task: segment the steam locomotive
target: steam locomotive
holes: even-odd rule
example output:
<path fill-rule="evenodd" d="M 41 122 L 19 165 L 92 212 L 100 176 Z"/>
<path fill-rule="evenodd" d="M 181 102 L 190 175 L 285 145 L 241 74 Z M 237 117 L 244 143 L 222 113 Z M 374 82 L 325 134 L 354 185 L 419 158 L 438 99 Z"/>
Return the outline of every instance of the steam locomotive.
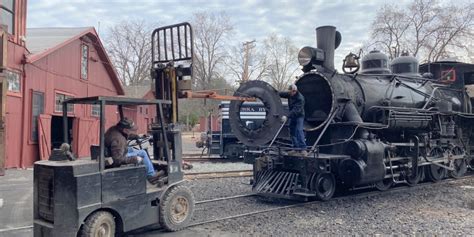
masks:
<path fill-rule="evenodd" d="M 385 191 L 395 184 L 415 185 L 424 180 L 436 182 L 448 176 L 456 178 L 464 175 L 473 164 L 471 155 L 474 148 L 474 143 L 472 103 L 465 87 L 473 83 L 474 67 L 469 67 L 455 75 L 449 70 L 445 72 L 420 74 L 417 59 L 406 55 L 392 61 L 390 70 L 388 57 L 376 51 L 367 54 L 359 64 L 357 55 L 350 53 L 343 62 L 344 75 L 334 69 L 334 54 L 342 39 L 341 34 L 331 25 L 316 28 L 317 48 L 305 47 L 300 50 L 298 59 L 304 73 L 297 78 L 296 85 L 305 98 L 305 126 L 308 156 L 293 155 L 289 146 L 275 145 L 273 141 L 285 125 L 282 103 L 277 91 L 267 83 L 260 81 L 250 81 L 240 86 L 234 95 L 255 97 L 264 104 L 266 111 L 265 121 L 258 128 L 250 128 L 244 124 L 239 115 L 242 102 L 236 101 L 231 102 L 229 112 L 230 124 L 235 135 L 247 146 L 259 146 L 258 152 L 244 154 L 256 156 L 254 161 L 253 188 L 258 194 L 295 199 L 312 199 L 329 200 L 337 188 L 372 187 Z"/>

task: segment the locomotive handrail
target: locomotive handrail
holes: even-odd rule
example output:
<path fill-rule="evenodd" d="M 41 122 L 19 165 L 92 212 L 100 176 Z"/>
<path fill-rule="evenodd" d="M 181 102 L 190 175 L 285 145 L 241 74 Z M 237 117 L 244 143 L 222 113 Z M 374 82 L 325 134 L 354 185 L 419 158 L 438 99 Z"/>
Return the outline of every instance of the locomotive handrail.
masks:
<path fill-rule="evenodd" d="M 332 122 L 338 110 L 336 109 L 332 111 L 327 122 L 324 127 L 317 139 L 313 145 L 310 150 L 310 152 L 313 152 L 316 148 L 317 145 L 322 137 L 325 133 L 327 129 Z"/>

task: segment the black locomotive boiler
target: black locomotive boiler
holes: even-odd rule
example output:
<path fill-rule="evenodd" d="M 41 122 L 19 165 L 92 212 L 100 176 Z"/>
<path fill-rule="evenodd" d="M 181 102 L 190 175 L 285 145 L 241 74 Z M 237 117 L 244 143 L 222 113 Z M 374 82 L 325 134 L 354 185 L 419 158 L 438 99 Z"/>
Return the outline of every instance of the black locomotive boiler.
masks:
<path fill-rule="evenodd" d="M 305 98 L 305 130 L 309 156 L 288 155 L 289 147 L 273 144 L 274 138 L 280 133 L 284 123 L 282 102 L 276 90 L 267 83 L 260 81 L 248 81 L 236 91 L 236 95 L 257 97 L 266 107 L 266 120 L 257 128 L 248 128 L 240 119 L 239 113 L 242 102 L 236 101 L 231 102 L 229 115 L 232 129 L 239 140 L 248 146 L 260 146 L 258 153 L 247 152 L 246 155 L 255 155 L 253 190 L 260 194 L 280 197 L 304 199 L 316 198 L 326 200 L 332 197 L 337 186 L 349 188 L 371 186 L 381 190 L 389 189 L 393 184 L 400 183 L 415 185 L 424 179 L 436 182 L 448 176 L 456 178 L 463 176 L 469 167 L 474 142 L 472 105 L 464 83 L 445 83 L 426 75 L 422 76 L 418 73 L 418 64 L 405 60 L 393 60 L 400 63 L 392 66 L 396 73 L 390 70 L 387 56 L 378 57 L 381 53 L 368 54 L 362 61 L 362 70 L 358 73 L 359 64 L 357 55 L 349 54 L 344 63 L 344 69 L 348 69 L 347 73 L 341 74 L 334 69 L 334 53 L 341 41 L 341 34 L 332 26 L 324 26 L 316 29 L 317 37 L 317 48 L 305 47 L 300 50 L 298 57 L 304 73 L 296 80 L 296 85 Z M 456 80 L 463 81 L 463 75 L 459 74 Z"/>

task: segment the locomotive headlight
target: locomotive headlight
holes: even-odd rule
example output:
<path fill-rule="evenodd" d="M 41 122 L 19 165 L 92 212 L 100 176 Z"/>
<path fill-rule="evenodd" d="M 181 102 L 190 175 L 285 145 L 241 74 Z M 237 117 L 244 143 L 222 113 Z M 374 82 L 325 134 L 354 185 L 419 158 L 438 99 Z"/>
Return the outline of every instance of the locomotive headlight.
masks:
<path fill-rule="evenodd" d="M 313 54 L 312 50 L 313 48 L 306 46 L 308 47 L 304 47 L 299 51 L 298 55 L 298 59 L 299 63 L 301 66 L 305 66 L 309 64 L 312 60 L 313 57 L 312 52 Z"/>
<path fill-rule="evenodd" d="M 315 63 L 317 64 L 324 61 L 324 51 L 320 49 L 307 46 L 301 49 L 298 54 L 298 60 L 301 66 L 306 66 L 310 64 L 311 63 Z"/>

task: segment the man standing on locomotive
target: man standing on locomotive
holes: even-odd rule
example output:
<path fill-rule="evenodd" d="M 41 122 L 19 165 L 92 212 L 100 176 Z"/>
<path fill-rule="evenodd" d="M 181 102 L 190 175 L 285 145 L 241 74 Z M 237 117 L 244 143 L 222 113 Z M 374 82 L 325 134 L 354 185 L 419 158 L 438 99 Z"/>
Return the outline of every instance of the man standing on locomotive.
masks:
<path fill-rule="evenodd" d="M 290 123 L 289 121 L 290 134 L 294 148 L 298 149 L 300 155 L 305 156 L 307 155 L 306 148 L 305 138 L 303 128 L 305 114 L 304 109 L 305 100 L 303 95 L 299 92 L 296 85 L 292 84 L 289 87 L 287 92 L 279 92 L 280 97 L 284 98 L 288 98 L 289 114 Z"/>
<path fill-rule="evenodd" d="M 164 171 L 156 172 L 150 159 L 146 151 L 142 150 L 138 150 L 128 147 L 127 139 L 131 138 L 132 136 L 136 136 L 135 132 L 136 132 L 138 128 L 133 121 L 128 119 L 129 118 L 124 118 L 115 125 L 109 128 L 106 132 L 104 136 L 105 142 L 105 147 L 107 150 L 108 154 L 112 157 L 113 163 L 108 165 L 108 167 L 117 167 L 123 164 L 144 164 L 146 169 L 147 174 L 147 178 L 150 183 L 155 184 L 159 181 L 159 179 L 164 173 Z"/>

